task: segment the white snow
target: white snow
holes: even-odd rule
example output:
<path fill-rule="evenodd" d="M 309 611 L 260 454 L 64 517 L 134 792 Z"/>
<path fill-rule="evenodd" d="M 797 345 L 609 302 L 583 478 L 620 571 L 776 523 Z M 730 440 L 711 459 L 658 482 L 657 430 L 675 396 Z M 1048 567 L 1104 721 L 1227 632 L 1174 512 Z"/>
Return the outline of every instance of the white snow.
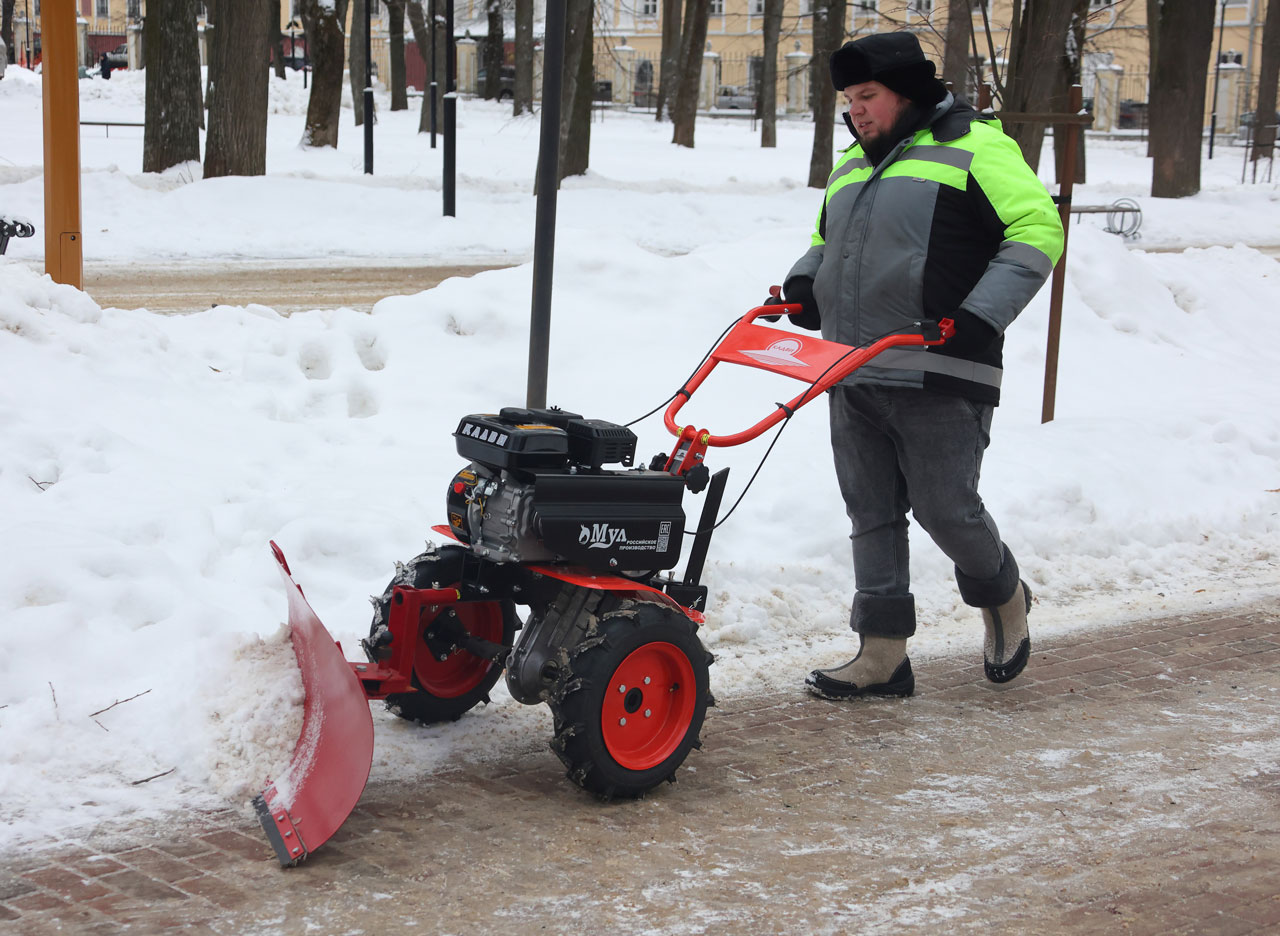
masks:
<path fill-rule="evenodd" d="M 284 317 L 263 306 L 193 309 L 186 316 L 99 307 L 89 296 L 42 277 L 43 234 L 10 244 L 0 280 L 0 848 L 32 846 L 82 826 L 134 820 L 178 809 L 241 803 L 286 766 L 300 726 L 301 684 L 285 629 L 285 593 L 266 543 L 277 540 L 320 618 L 353 657 L 395 560 L 413 557 L 443 514 L 445 485 L 461 465 L 450 435 L 462 415 L 524 402 L 538 123 L 494 104 L 460 103 L 458 218 L 441 218 L 440 155 L 417 130 L 418 113 L 379 113 L 375 177 L 362 176 L 361 138 L 345 110 L 338 151 L 299 147 L 307 97 L 293 74 L 273 83 L 267 177 L 201 180 L 198 163 L 144 177 L 141 129 L 82 130 L 84 241 L 87 264 L 214 264 L 286 259 L 320 264 L 508 262 L 514 266 L 378 302 L 371 315 L 333 308 Z M 1147 199 L 1150 169 L 1142 141 L 1093 141 L 1079 204 L 1137 198 L 1145 218 L 1136 246 L 1102 232 L 1095 217 L 1071 228 L 1056 420 L 1039 423 L 1049 292 L 1047 286 L 1008 333 L 1005 392 L 984 468 L 982 491 L 1038 599 L 1032 630 L 1055 635 L 1141 616 L 1194 611 L 1280 594 L 1280 422 L 1276 409 L 1280 352 L 1271 330 L 1280 279 L 1275 257 L 1247 246 L 1280 247 L 1276 184 L 1240 185 L 1240 151 L 1221 146 L 1195 199 Z M 668 397 L 731 318 L 760 301 L 805 247 L 821 194 L 806 187 L 811 125 L 782 122 L 777 150 L 762 150 L 747 121 L 699 120 L 696 150 L 679 149 L 649 116 L 608 113 L 592 126 L 592 170 L 560 191 L 549 402 L 624 423 Z M 808 668 L 850 656 L 848 530 L 831 468 L 821 401 L 792 421 L 743 503 L 715 537 L 706 573 L 712 600 L 703 638 L 719 659 L 711 675 L 719 695 L 797 686 Z M 454 759 L 543 746 L 551 726 L 545 709 L 520 707 L 500 688 L 491 704 L 453 725 L 421 729 L 376 710 L 375 779 L 411 778 Z M 0 210 L 43 222 L 39 78 L 12 66 L 0 86 Z M 911 562 L 921 622 L 913 654 L 970 653 L 980 679 L 981 625 L 957 597 L 949 563 L 918 529 Z M 719 370 L 681 415 L 720 434 L 752 424 L 799 386 L 764 374 Z M 119 71 L 108 81 L 82 81 L 83 119 L 142 120 L 143 76 Z M 738 497 L 769 437 L 739 449 L 713 451 L 711 466 L 733 466 L 725 505 Z M 671 445 L 656 416 L 637 427 L 644 458 Z"/>

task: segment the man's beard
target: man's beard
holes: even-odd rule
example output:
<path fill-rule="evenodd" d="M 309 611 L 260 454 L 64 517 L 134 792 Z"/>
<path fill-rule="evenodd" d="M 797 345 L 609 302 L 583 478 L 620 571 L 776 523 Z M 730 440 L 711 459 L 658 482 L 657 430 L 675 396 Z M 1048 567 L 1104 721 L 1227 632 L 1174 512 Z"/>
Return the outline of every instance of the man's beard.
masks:
<path fill-rule="evenodd" d="M 910 101 L 890 128 L 873 139 L 861 141 L 866 156 L 871 165 L 876 166 L 892 151 L 903 138 L 910 136 L 924 124 L 927 110 Z"/>

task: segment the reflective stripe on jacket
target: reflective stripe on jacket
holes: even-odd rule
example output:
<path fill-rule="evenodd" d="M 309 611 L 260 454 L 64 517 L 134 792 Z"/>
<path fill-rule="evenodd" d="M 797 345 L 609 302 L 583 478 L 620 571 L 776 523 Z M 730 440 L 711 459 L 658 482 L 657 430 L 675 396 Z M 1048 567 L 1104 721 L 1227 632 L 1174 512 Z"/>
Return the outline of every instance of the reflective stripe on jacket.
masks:
<path fill-rule="evenodd" d="M 945 347 L 890 350 L 845 381 L 919 387 L 963 395 L 983 402 L 998 403 L 1002 366 L 1003 331 L 1039 291 L 1063 251 L 1063 234 L 1059 214 L 1043 184 L 1025 162 L 1016 143 L 994 121 L 982 120 L 970 106 L 948 95 L 935 110 L 929 125 L 903 141 L 877 166 L 871 166 L 858 143 L 845 150 L 832 171 L 810 248 L 786 275 L 812 277 L 824 338 L 850 345 L 866 345 L 885 334 L 912 330 L 915 321 L 942 319 L 963 308 L 991 326 L 999 336 L 987 347 L 962 356 Z"/>

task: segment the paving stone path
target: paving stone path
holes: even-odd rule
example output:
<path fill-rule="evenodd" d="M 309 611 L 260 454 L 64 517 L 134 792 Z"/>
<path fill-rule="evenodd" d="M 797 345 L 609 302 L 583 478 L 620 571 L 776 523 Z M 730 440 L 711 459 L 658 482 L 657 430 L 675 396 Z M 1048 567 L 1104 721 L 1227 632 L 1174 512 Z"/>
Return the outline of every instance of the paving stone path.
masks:
<path fill-rule="evenodd" d="M 1269 605 L 1134 623 L 1039 642 L 1027 673 L 1005 688 L 984 682 L 979 659 L 922 660 L 913 699 L 834 704 L 794 692 L 726 699 L 707 717 L 703 750 L 692 755 L 676 782 L 637 802 L 600 804 L 567 783 L 556 758 L 545 748 L 430 775 L 412 786 L 372 784 L 342 831 L 300 868 L 281 870 L 249 812 L 231 811 L 64 842 L 50 849 L 0 858 L 0 932 L 261 934 L 418 933 L 746 934 L 907 933 L 1213 934 L 1280 933 L 1280 607 Z"/>
<path fill-rule="evenodd" d="M 283 314 L 343 306 L 367 313 L 375 303 L 387 296 L 412 295 L 435 286 L 451 277 L 468 277 L 487 270 L 500 268 L 506 264 L 464 265 L 412 264 L 391 265 L 317 266 L 303 262 L 243 261 L 217 264 L 184 262 L 161 265 L 90 264 L 85 268 L 84 289 L 101 307 L 146 308 L 153 312 L 195 312 L 215 304 L 242 305 L 253 303 L 267 306 Z"/>

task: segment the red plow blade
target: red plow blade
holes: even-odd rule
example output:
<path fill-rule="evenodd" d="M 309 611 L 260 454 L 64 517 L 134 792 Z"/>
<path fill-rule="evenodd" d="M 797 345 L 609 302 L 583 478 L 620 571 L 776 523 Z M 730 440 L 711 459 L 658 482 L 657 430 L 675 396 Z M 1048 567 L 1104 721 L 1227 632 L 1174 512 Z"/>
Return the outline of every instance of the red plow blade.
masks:
<path fill-rule="evenodd" d="M 372 765 L 374 730 L 368 699 L 350 664 L 307 602 L 299 586 L 294 581 L 281 549 L 272 541 L 271 547 L 287 587 L 291 635 L 305 690 L 302 732 L 284 776 L 269 782 L 263 792 L 253 800 L 260 821 L 283 867 L 296 865 L 330 838 L 341 826 L 362 795 Z"/>

